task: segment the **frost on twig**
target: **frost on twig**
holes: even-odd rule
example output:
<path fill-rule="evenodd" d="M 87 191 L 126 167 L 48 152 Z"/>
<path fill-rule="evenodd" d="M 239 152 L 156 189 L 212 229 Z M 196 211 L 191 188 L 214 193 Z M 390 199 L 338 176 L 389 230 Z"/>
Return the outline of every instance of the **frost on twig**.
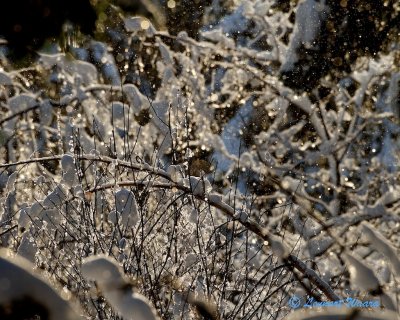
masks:
<path fill-rule="evenodd" d="M 146 294 L 164 317 L 185 318 L 188 302 L 173 300 L 178 294 L 158 282 L 167 274 L 177 275 L 192 285 L 184 289 L 215 302 L 220 318 L 261 318 L 273 314 L 278 320 L 285 316 L 286 308 L 278 303 L 280 293 L 299 289 L 299 285 L 334 300 L 343 295 L 350 274 L 343 272 L 341 254 L 349 245 L 357 252 L 371 248 L 377 251 L 365 259 L 368 263 L 381 253 L 387 258 L 394 275 L 399 275 L 398 248 L 398 190 L 394 187 L 399 127 L 389 109 L 398 107 L 399 79 L 396 52 L 378 52 L 370 62 L 361 60 L 354 65 L 339 55 L 330 55 L 323 78 L 311 77 L 319 84 L 312 91 L 300 89 L 308 82 L 298 82 L 291 90 L 288 86 L 297 71 L 308 73 L 309 51 L 318 56 L 324 46 L 323 30 L 340 31 L 348 26 L 336 23 L 336 13 L 349 17 L 342 11 L 363 9 L 362 0 L 344 7 L 336 1 L 274 1 L 264 0 L 228 1 L 216 0 L 199 10 L 205 24 L 197 26 L 199 39 L 191 39 L 187 33 L 159 32 L 145 19 L 123 17 L 112 9 L 102 16 L 99 26 L 107 36 L 70 49 L 74 59 L 68 54 L 41 55 L 40 60 L 23 69 L 6 63 L 0 74 L 0 159 L 0 197 L 3 201 L 0 223 L 0 241 L 49 272 L 77 295 L 88 317 L 116 318 L 113 308 L 98 301 L 91 308 L 87 291 L 80 286 L 82 258 L 101 252 L 116 256 L 125 267 L 145 281 Z M 368 248 L 358 241 L 351 227 L 374 218 L 386 240 L 374 229 L 365 226 Z M 374 271 L 385 273 L 385 291 L 398 300 L 395 281 L 384 263 Z M 167 12 L 173 14 L 179 7 L 200 2 L 184 0 Z M 367 23 L 382 26 L 374 11 Z M 287 272 L 274 271 L 276 259 Z M 387 12 L 396 1 L 388 0 Z M 328 72 L 333 62 L 335 73 Z M 385 230 L 393 230 L 389 239 Z M 293 284 L 293 274 L 300 281 Z"/>

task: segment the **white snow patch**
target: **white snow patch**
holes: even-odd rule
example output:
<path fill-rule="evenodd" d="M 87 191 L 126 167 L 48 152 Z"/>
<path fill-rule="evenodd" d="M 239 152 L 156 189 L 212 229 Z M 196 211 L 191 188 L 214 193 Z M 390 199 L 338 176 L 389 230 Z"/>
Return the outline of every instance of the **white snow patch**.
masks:
<path fill-rule="evenodd" d="M 9 250 L 2 249 L 0 252 L 0 305 L 6 305 L 12 303 L 12 301 L 24 299 L 30 299 L 42 305 L 48 311 L 50 320 L 72 320 L 81 319 L 79 309 L 76 314 L 70 303 L 58 294 L 47 281 L 32 272 L 34 266 L 27 260 L 17 256 L 13 257 Z"/>
<path fill-rule="evenodd" d="M 128 228 L 134 226 L 137 222 L 139 220 L 138 207 L 135 196 L 132 191 L 126 189 L 122 189 L 117 191 L 115 195 L 116 206 L 116 210 L 121 217 L 121 222 L 124 227 Z"/>
<path fill-rule="evenodd" d="M 119 267 L 111 258 L 103 255 L 89 257 L 82 262 L 82 275 L 88 280 L 96 281 L 100 290 L 106 299 L 119 315 L 125 319 L 138 320 L 154 320 L 158 319 L 156 313 L 149 300 L 142 295 L 127 288 L 128 283 L 124 280 Z"/>
<path fill-rule="evenodd" d="M 298 5 L 296 13 L 295 26 L 289 42 L 289 47 L 281 68 L 281 71 L 289 71 L 293 69 L 295 64 L 298 60 L 297 51 L 300 46 L 303 45 L 307 48 L 313 47 L 313 42 L 320 28 L 322 22 L 325 18 L 327 7 L 324 0 L 320 2 L 315 0 L 305 0 Z"/>
<path fill-rule="evenodd" d="M 356 288 L 354 289 L 359 289 L 364 290 L 368 292 L 375 290 L 379 288 L 380 284 L 378 279 L 372 270 L 361 261 L 362 260 L 354 255 L 347 253 L 342 256 L 346 262 L 348 269 L 350 273 L 351 284 Z"/>
<path fill-rule="evenodd" d="M 396 249 L 391 245 L 389 241 L 384 238 L 372 225 L 365 221 L 362 224 L 363 234 L 367 237 L 370 242 L 372 247 L 377 251 L 385 255 L 388 259 L 394 272 L 400 277 L 400 261 Z"/>

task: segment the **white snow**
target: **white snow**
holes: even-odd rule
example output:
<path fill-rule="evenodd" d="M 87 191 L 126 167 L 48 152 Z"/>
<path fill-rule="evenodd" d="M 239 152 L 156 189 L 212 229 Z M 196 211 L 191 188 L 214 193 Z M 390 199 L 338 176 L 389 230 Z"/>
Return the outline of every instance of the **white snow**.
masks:
<path fill-rule="evenodd" d="M 25 110 L 34 106 L 37 104 L 36 98 L 32 95 L 28 94 L 22 94 L 13 97 L 8 100 L 8 105 L 12 113 L 16 113 Z"/>
<path fill-rule="evenodd" d="M 282 239 L 277 236 L 271 234 L 268 238 L 268 243 L 270 246 L 272 250 L 273 254 L 279 258 L 283 259 L 287 257 L 289 255 L 290 251 L 288 247 L 284 244 L 283 239 Z"/>
<path fill-rule="evenodd" d="M 50 99 L 46 99 L 40 103 L 40 122 L 42 126 L 50 126 L 53 119 L 53 107 L 49 100 Z"/>
<path fill-rule="evenodd" d="M 360 258 L 357 257 L 353 254 L 345 253 L 343 257 L 347 264 L 350 275 L 351 283 L 354 288 L 364 290 L 368 292 L 375 290 L 379 288 L 380 284 L 378 279 L 372 270 L 362 262 Z"/>
<path fill-rule="evenodd" d="M 209 40 L 214 41 L 220 44 L 224 47 L 233 49 L 235 47 L 235 43 L 234 40 L 228 37 L 224 34 L 222 29 L 213 29 L 215 30 L 205 31 L 200 34 L 204 37 L 204 38 Z"/>
<path fill-rule="evenodd" d="M 4 86 L 8 85 L 12 85 L 13 83 L 11 78 L 8 74 L 4 72 L 0 72 L 0 85 Z"/>
<path fill-rule="evenodd" d="M 142 109 L 149 106 L 149 103 L 146 97 L 139 90 L 135 85 L 131 84 L 126 84 L 124 85 L 123 86 L 123 92 L 126 96 L 129 103 L 130 108 L 133 108 L 133 112 L 136 113 L 140 112 Z"/>
<path fill-rule="evenodd" d="M 179 165 L 170 165 L 167 170 L 167 172 L 170 176 L 171 180 L 174 182 L 181 182 L 184 175 L 183 172 L 184 172 L 183 168 Z"/>
<path fill-rule="evenodd" d="M 203 178 L 192 176 L 191 175 L 189 180 L 190 182 L 190 186 L 191 190 L 195 196 L 203 196 L 210 191 L 211 191 L 211 185 L 209 181 L 204 177 Z"/>
<path fill-rule="evenodd" d="M 21 209 L 18 220 L 18 226 L 20 227 L 27 228 L 30 224 L 31 220 L 28 214 L 28 208 L 25 208 Z"/>
<path fill-rule="evenodd" d="M 66 198 L 67 194 L 67 192 L 62 185 L 58 185 L 51 193 L 47 195 L 43 202 L 43 206 L 48 208 L 59 207 L 61 206 Z"/>
<path fill-rule="evenodd" d="M 252 100 L 248 100 L 245 105 L 241 107 L 234 117 L 225 125 L 220 136 L 222 140 L 223 144 L 222 150 L 218 149 L 214 151 L 213 157 L 218 164 L 217 169 L 225 173 L 229 174 L 230 170 L 232 170 L 232 166 L 235 166 L 236 160 L 240 153 L 239 148 L 240 145 L 244 145 L 241 142 L 240 130 L 250 118 L 253 108 L 252 104 Z M 239 190 L 244 194 L 245 190 Z"/>
<path fill-rule="evenodd" d="M 100 255 L 90 257 L 84 260 L 82 264 L 82 275 L 88 280 L 96 281 L 99 288 L 106 299 L 119 315 L 125 319 L 138 320 L 156 320 L 157 318 L 156 313 L 149 300 L 139 293 L 132 292 L 132 288 L 129 288 L 128 283 L 124 280 L 119 267 L 111 258 L 104 255 Z"/>
<path fill-rule="evenodd" d="M 18 172 L 16 171 L 9 176 L 7 181 L 6 188 L 7 192 L 11 192 L 11 191 L 15 190 L 15 183 L 17 179 L 18 175 Z"/>
<path fill-rule="evenodd" d="M 78 182 L 78 178 L 74 162 L 74 160 L 73 156 L 68 154 L 64 154 L 61 160 L 61 165 L 63 172 L 62 184 L 63 184 L 70 188 L 77 186 Z"/>
<path fill-rule="evenodd" d="M 43 205 L 44 206 L 42 201 L 37 202 L 33 203 L 31 207 L 30 206 L 29 215 L 30 215 L 32 219 L 39 216 L 39 215 L 44 209 Z"/>
<path fill-rule="evenodd" d="M 17 256 L 13 257 L 9 250 L 1 249 L 0 252 L 0 304 L 3 306 L 9 304 L 13 301 L 28 298 L 43 306 L 48 311 L 50 320 L 71 320 L 82 319 L 79 315 L 80 311 L 76 309 L 77 313 L 72 309 L 78 306 L 73 306 L 66 300 L 61 297 L 51 286 L 48 282 L 41 277 L 33 273 L 34 266 L 25 259 Z"/>
<path fill-rule="evenodd" d="M 302 44 L 307 48 L 313 47 L 313 43 L 322 22 L 325 18 L 326 11 L 325 0 L 320 1 L 312 0 L 305 0 L 299 4 L 296 12 L 295 27 L 290 39 L 289 46 L 280 71 L 289 71 L 294 68 L 294 64 L 298 61 L 297 50 Z"/>
<path fill-rule="evenodd" d="M 126 189 L 122 189 L 117 191 L 115 195 L 115 199 L 116 211 L 120 214 L 121 218 L 121 222 L 124 227 L 128 228 L 135 225 L 139 219 L 138 207 L 134 193 L 131 191 Z"/>
<path fill-rule="evenodd" d="M 364 221 L 362 224 L 363 233 L 367 238 L 370 241 L 371 245 L 377 252 L 382 253 L 387 257 L 391 265 L 394 272 L 400 277 L 400 262 L 398 254 L 395 248 L 380 234 L 378 230 L 377 230 L 369 223 Z"/>
<path fill-rule="evenodd" d="M 37 247 L 34 242 L 33 240 L 34 240 L 32 236 L 29 231 L 25 231 L 23 235 L 19 246 L 17 251 L 19 256 L 20 256 L 26 259 L 32 263 L 35 263 L 35 256 L 37 251 Z"/>

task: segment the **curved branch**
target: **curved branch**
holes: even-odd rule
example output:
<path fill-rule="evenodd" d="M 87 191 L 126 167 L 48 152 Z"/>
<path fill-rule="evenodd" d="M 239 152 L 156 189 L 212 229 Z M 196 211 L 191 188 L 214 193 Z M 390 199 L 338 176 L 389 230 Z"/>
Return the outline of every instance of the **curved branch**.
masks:
<path fill-rule="evenodd" d="M 206 202 L 210 205 L 220 210 L 223 214 L 236 221 L 263 240 L 271 244 L 276 241 L 275 237 L 265 228 L 261 227 L 258 223 L 249 218 L 245 219 L 238 219 L 238 215 L 233 208 L 221 200 L 218 196 L 214 197 L 209 194 L 203 194 L 197 193 L 193 195 L 198 199 Z M 191 192 L 191 188 L 185 186 L 181 183 L 174 182 L 168 173 L 161 169 L 149 165 L 145 163 L 132 163 L 104 156 L 84 155 L 79 155 L 75 157 L 79 160 L 88 160 L 109 163 L 115 163 L 116 166 L 126 167 L 138 171 L 150 172 L 171 182 L 172 183 L 157 183 L 153 185 L 154 187 L 167 188 L 175 187 L 186 192 Z M 286 254 L 280 258 L 288 265 L 298 270 L 329 299 L 333 301 L 340 299 L 335 293 L 328 283 L 321 279 L 314 270 L 310 269 L 306 264 L 293 254 Z M 0 165 L 0 168 L 5 168 L 11 166 L 25 165 L 31 163 L 54 160 L 61 160 L 64 155 L 57 155 L 55 156 L 30 159 L 12 163 Z M 103 189 L 109 188 L 116 185 L 114 183 L 95 187 L 85 192 L 92 192 Z M 124 181 L 115 183 L 118 185 L 127 185 L 138 184 L 138 182 L 132 181 Z"/>

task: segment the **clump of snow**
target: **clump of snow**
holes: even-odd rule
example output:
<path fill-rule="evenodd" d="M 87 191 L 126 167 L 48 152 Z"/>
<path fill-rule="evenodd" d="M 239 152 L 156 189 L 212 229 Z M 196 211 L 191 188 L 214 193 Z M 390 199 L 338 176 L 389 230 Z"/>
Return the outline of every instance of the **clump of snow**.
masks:
<path fill-rule="evenodd" d="M 277 236 L 271 234 L 271 235 L 268 236 L 268 243 L 272 250 L 273 254 L 277 256 L 278 258 L 283 259 L 287 258 L 290 253 L 290 251 L 286 244 L 282 241 L 284 240 L 282 239 Z"/>
<path fill-rule="evenodd" d="M 195 196 L 203 196 L 210 191 L 211 191 L 212 188 L 210 183 L 207 179 L 203 177 L 203 178 L 192 176 L 190 176 L 189 181 L 191 190 Z"/>
<path fill-rule="evenodd" d="M 119 315 L 125 319 L 138 320 L 155 320 L 158 318 L 154 309 L 151 305 L 150 301 L 142 295 L 127 288 L 128 284 L 124 279 L 119 266 L 109 257 L 102 255 L 89 257 L 82 262 L 82 274 L 87 280 L 96 281 L 99 288 L 106 299 Z"/>
<path fill-rule="evenodd" d="M 309 48 L 313 46 L 313 42 L 321 26 L 321 22 L 325 19 L 326 11 L 325 0 L 321 1 L 311 0 L 305 0 L 299 4 L 296 12 L 295 27 L 289 42 L 289 47 L 284 61 L 281 68 L 281 71 L 289 71 L 293 69 L 295 64 L 298 60 L 297 51 L 300 46 L 303 45 Z"/>
<path fill-rule="evenodd" d="M 400 260 L 395 248 L 380 234 L 378 230 L 377 230 L 369 223 L 364 221 L 362 224 L 364 234 L 370 242 L 372 247 L 377 251 L 384 254 L 388 259 L 392 267 L 394 272 L 400 277 Z"/>
<path fill-rule="evenodd" d="M 29 231 L 25 231 L 23 235 L 19 246 L 17 251 L 19 256 L 20 256 L 26 259 L 32 263 L 35 263 L 35 256 L 37 252 L 37 247 L 32 236 Z"/>
<path fill-rule="evenodd" d="M 112 259 L 106 256 L 98 255 L 85 259 L 82 264 L 82 275 L 88 280 L 92 280 L 97 282 L 99 286 L 103 288 L 110 289 L 109 288 L 122 286 L 125 282 L 122 277 L 119 267 Z"/>
<path fill-rule="evenodd" d="M 184 171 L 180 165 L 170 165 L 167 170 L 167 172 L 170 176 L 171 180 L 174 182 L 180 182 L 182 179 L 184 175 L 183 173 Z"/>
<path fill-rule="evenodd" d="M 352 254 L 347 253 L 342 256 L 346 262 L 348 269 L 350 273 L 351 284 L 357 289 L 366 290 L 364 291 L 370 292 L 376 290 L 381 286 L 378 279 L 374 273 L 371 268 L 370 268 L 361 261 L 361 259 Z"/>
<path fill-rule="evenodd" d="M 67 196 L 67 192 L 62 185 L 58 185 L 51 193 L 47 195 L 47 196 L 43 201 L 43 206 L 47 208 L 60 207 L 63 203 Z"/>
<path fill-rule="evenodd" d="M 116 210 L 111 210 L 108 215 L 108 219 L 110 223 L 115 224 L 117 224 L 119 221 L 119 215 Z"/>
<path fill-rule="evenodd" d="M 143 108 L 147 108 L 149 105 L 149 103 L 146 97 L 139 90 L 135 85 L 131 84 L 124 84 L 123 87 L 123 92 L 126 96 L 130 107 L 133 108 L 133 112 L 136 113 L 140 112 Z"/>
<path fill-rule="evenodd" d="M 112 85 L 119 86 L 121 85 L 121 81 L 120 74 L 116 65 L 114 57 L 109 53 L 106 45 L 102 42 L 92 41 L 91 44 L 92 57 L 96 64 L 100 67 L 103 77 L 109 81 Z"/>
<path fill-rule="evenodd" d="M 31 220 L 28 213 L 28 208 L 22 208 L 19 215 L 18 222 L 18 226 L 26 229 L 29 225 L 31 221 Z"/>
<path fill-rule="evenodd" d="M 247 221 L 249 217 L 247 213 L 243 210 L 238 210 L 235 215 L 235 218 L 239 220 L 240 222 L 245 223 Z"/>
<path fill-rule="evenodd" d="M 73 306 L 59 295 L 46 280 L 32 272 L 34 266 L 25 259 L 17 256 L 14 258 L 9 250 L 1 249 L 0 254 L 0 304 L 2 308 L 12 304 L 13 301 L 17 302 L 19 300 L 27 299 L 44 307 L 48 314 L 50 320 L 72 320 L 81 319 L 79 310 L 74 311 Z"/>
<path fill-rule="evenodd" d="M 115 195 L 115 201 L 116 209 L 117 213 L 121 216 L 121 222 L 123 226 L 128 228 L 135 225 L 139 219 L 138 207 L 134 193 L 131 191 L 126 189 L 122 189 L 117 191 Z"/>
<path fill-rule="evenodd" d="M 312 239 L 308 241 L 308 248 L 311 256 L 314 257 L 319 255 L 325 252 L 334 242 L 335 241 L 331 238 L 326 236 L 320 235 L 319 236 Z"/>
<path fill-rule="evenodd" d="M 44 206 L 43 201 L 39 201 L 32 204 L 29 210 L 29 215 L 30 215 L 32 219 L 39 216 L 40 213 L 44 210 Z"/>
<path fill-rule="evenodd" d="M 393 73 L 391 77 L 390 83 L 386 93 L 387 97 L 385 102 L 390 105 L 391 108 L 394 114 L 395 113 L 399 118 L 400 116 L 400 107 L 398 99 L 400 89 L 399 85 L 400 81 L 400 73 Z"/>
<path fill-rule="evenodd" d="M 223 47 L 230 48 L 234 48 L 235 46 L 234 40 L 228 37 L 223 33 L 222 29 L 213 29 L 215 30 L 206 31 L 202 32 L 202 36 L 206 39 L 222 44 Z"/>
<path fill-rule="evenodd" d="M 22 95 L 15 96 L 9 99 L 8 101 L 8 105 L 12 113 L 16 113 L 30 108 L 36 105 L 37 103 L 36 99 L 33 95 L 27 94 L 20 94 Z"/>
<path fill-rule="evenodd" d="M 137 33 L 138 32 L 144 32 L 148 36 L 153 36 L 156 32 L 156 30 L 152 24 L 146 19 L 142 17 L 130 17 L 124 19 L 124 23 L 125 29 L 129 32 Z"/>
<path fill-rule="evenodd" d="M 11 192 L 11 191 L 15 190 L 15 184 L 17 179 L 18 173 L 19 172 L 13 172 L 8 178 L 7 182 L 6 187 L 7 192 Z"/>
<path fill-rule="evenodd" d="M 0 72 L 0 85 L 6 86 L 14 84 L 13 83 L 11 78 L 7 73 L 3 72 Z"/>
<path fill-rule="evenodd" d="M 78 182 L 78 178 L 76 170 L 73 156 L 68 154 L 64 154 L 61 160 L 61 165 L 63 172 L 62 183 L 70 188 L 77 186 Z"/>
<path fill-rule="evenodd" d="M 75 169 L 75 165 L 73 156 L 68 154 L 64 154 L 61 160 L 61 166 L 63 171 L 66 172 L 71 169 Z"/>
<path fill-rule="evenodd" d="M 40 121 L 41 125 L 46 126 L 50 126 L 52 122 L 53 118 L 53 107 L 49 99 L 46 99 L 40 103 Z"/>
<path fill-rule="evenodd" d="M 223 201 L 222 199 L 222 195 L 220 194 L 214 193 L 210 193 L 208 197 L 209 201 L 215 204 L 218 204 L 222 202 Z"/>

